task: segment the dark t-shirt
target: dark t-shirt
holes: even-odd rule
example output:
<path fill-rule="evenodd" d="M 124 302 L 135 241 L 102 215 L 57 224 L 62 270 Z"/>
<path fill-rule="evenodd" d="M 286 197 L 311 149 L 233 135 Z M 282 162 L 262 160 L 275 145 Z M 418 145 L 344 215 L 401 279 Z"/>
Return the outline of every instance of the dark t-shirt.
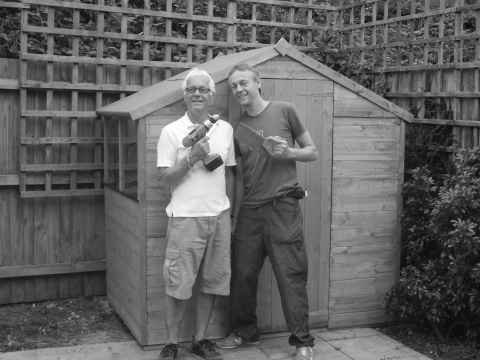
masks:
<path fill-rule="evenodd" d="M 261 113 L 255 116 L 250 116 L 245 113 L 241 115 L 240 120 L 235 130 L 236 151 L 242 160 L 243 168 L 244 197 L 241 205 L 248 206 L 258 206 L 284 194 L 290 190 L 298 183 L 296 171 L 296 164 L 294 160 L 281 160 L 272 158 L 263 146 L 264 138 L 270 136 L 279 136 L 287 140 L 290 147 L 294 146 L 296 139 L 306 131 L 304 124 L 300 120 L 293 104 L 279 101 L 271 101 Z"/>

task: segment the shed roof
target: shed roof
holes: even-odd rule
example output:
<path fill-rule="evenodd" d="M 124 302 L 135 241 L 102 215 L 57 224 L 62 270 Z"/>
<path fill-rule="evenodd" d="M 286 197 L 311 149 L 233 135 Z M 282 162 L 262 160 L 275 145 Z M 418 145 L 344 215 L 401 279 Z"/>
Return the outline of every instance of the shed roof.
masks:
<path fill-rule="evenodd" d="M 282 38 L 276 44 L 256 49 L 217 57 L 197 66 L 209 72 L 216 83 L 226 80 L 229 71 L 234 64 L 245 63 L 255 66 L 278 56 L 287 56 L 348 89 L 358 95 L 374 103 L 385 110 L 394 114 L 405 121 L 410 121 L 414 118 L 412 114 L 377 94 L 299 51 Z M 145 88 L 129 96 L 96 110 L 99 115 L 121 117 L 136 120 L 183 98 L 183 92 L 180 84 L 188 72 L 187 70 L 166 80 Z"/>

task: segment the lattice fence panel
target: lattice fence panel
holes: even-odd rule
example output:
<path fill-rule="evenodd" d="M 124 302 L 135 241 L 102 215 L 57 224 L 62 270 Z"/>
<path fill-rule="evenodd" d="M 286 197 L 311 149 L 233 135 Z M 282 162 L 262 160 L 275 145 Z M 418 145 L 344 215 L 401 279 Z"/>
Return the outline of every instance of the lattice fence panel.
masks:
<path fill-rule="evenodd" d="M 316 33 L 326 27 L 334 14 L 335 8 L 320 0 L 285 1 L 275 0 L 107 0 L 24 0 L 29 9 L 22 9 L 20 92 L 21 103 L 20 190 L 23 197 L 102 195 L 103 151 L 103 125 L 94 111 L 102 106 L 218 55 L 270 44 L 283 37 L 302 49 L 311 48 Z"/>
<path fill-rule="evenodd" d="M 414 113 L 420 122 L 433 123 L 444 123 L 446 119 L 458 122 L 467 121 L 464 127 L 455 127 L 454 136 L 458 143 L 465 146 L 478 144 L 478 129 L 467 122 L 479 120 L 479 107 L 480 23 L 480 3 L 476 0 L 398 0 L 354 1 L 337 1 L 339 6 L 338 29 L 342 34 L 343 48 L 357 52 L 362 60 L 376 63 L 376 73 L 385 75 L 387 84 L 386 97 Z"/>

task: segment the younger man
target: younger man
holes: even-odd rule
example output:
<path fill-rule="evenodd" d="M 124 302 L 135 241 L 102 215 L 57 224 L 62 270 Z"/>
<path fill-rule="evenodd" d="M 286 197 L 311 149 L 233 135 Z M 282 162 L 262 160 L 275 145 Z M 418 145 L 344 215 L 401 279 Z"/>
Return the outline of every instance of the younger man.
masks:
<path fill-rule="evenodd" d="M 304 196 L 303 190 L 299 187 L 296 172 L 296 161 L 307 162 L 315 160 L 318 155 L 316 147 L 308 131 L 291 103 L 263 99 L 260 92 L 261 84 L 258 72 L 246 64 L 241 64 L 233 67 L 229 74 L 229 83 L 234 96 L 241 106 L 242 114 L 235 132 L 239 160 L 238 169 L 242 182 L 240 189 L 243 195 L 232 242 L 232 285 L 231 289 L 232 317 L 232 334 L 217 345 L 223 348 L 233 348 L 245 343 L 258 343 L 259 335 L 257 326 L 256 307 L 258 277 L 266 256 L 270 259 L 278 284 L 284 313 L 290 333 L 289 343 L 297 347 L 296 360 L 313 360 L 313 338 L 309 332 L 308 317 L 309 311 L 306 286 L 308 268 L 303 233 L 303 220 L 298 200 Z M 296 142 L 300 148 L 293 147 Z"/>

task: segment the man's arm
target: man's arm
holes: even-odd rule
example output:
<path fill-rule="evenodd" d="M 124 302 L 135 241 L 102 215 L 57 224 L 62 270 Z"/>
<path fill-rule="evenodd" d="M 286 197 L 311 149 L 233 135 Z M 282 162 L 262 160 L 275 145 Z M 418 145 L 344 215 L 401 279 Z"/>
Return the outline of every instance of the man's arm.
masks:
<path fill-rule="evenodd" d="M 288 142 L 284 139 L 277 137 L 268 137 L 269 140 L 274 142 L 272 154 L 272 157 L 279 159 L 293 160 L 303 162 L 308 162 L 316 160 L 318 157 L 318 151 L 311 137 L 311 136 L 307 129 L 305 132 L 296 139 L 296 141 L 300 147 L 299 148 L 293 147 L 288 147 Z"/>
<path fill-rule="evenodd" d="M 243 195 L 243 185 L 242 162 L 240 157 L 238 157 L 236 166 L 231 168 L 230 172 L 231 176 L 231 198 L 230 196 L 231 204 L 231 216 L 232 220 L 231 225 L 231 229 L 232 233 L 234 232 L 238 216 L 239 211 L 241 206 Z"/>
<path fill-rule="evenodd" d="M 159 175 L 162 180 L 166 182 L 170 185 L 175 185 L 179 183 L 181 179 L 185 176 L 193 165 L 198 161 L 202 160 L 207 156 L 209 152 L 209 148 L 208 137 L 205 137 L 202 139 L 193 146 L 189 155 L 174 165 L 170 167 L 159 167 Z"/>

